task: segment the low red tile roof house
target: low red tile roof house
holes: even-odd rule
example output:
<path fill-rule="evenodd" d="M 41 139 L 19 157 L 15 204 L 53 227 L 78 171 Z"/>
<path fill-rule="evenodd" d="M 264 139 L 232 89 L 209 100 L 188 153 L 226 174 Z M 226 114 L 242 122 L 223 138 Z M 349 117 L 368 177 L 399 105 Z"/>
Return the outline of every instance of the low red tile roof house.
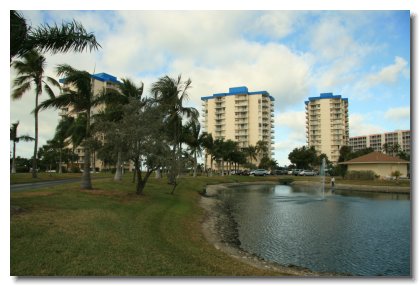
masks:
<path fill-rule="evenodd" d="M 368 154 L 352 159 L 348 161 L 337 163 L 343 165 L 348 165 L 349 171 L 353 170 L 357 171 L 364 170 L 371 170 L 381 176 L 390 176 L 392 171 L 399 170 L 405 177 L 407 174 L 407 166 L 410 162 L 402 159 L 384 154 L 380 152 L 375 151 Z"/>
<path fill-rule="evenodd" d="M 409 162 L 400 158 L 387 155 L 381 152 L 374 151 L 365 155 L 352 159 L 351 160 L 339 163 L 337 164 L 346 164 L 363 163 L 367 163 L 365 164 L 372 163 L 403 163 L 408 164 Z"/>

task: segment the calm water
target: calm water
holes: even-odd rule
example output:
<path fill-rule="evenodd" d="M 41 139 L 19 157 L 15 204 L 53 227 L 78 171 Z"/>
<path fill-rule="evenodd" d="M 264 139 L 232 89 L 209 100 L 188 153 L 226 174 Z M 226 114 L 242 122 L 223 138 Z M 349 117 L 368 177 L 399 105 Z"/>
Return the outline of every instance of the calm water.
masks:
<path fill-rule="evenodd" d="M 280 186 L 248 186 L 234 189 L 224 192 L 222 197 L 232 202 L 234 206 L 234 216 L 239 226 L 239 237 L 242 248 L 261 257 L 285 265 L 291 264 L 308 268 L 314 271 L 333 272 L 372 276 L 382 275 L 395 276 L 410 276 L 410 247 L 411 227 L 410 200 L 408 195 L 352 193 L 327 193 L 323 201 L 319 190 L 278 185 Z"/>

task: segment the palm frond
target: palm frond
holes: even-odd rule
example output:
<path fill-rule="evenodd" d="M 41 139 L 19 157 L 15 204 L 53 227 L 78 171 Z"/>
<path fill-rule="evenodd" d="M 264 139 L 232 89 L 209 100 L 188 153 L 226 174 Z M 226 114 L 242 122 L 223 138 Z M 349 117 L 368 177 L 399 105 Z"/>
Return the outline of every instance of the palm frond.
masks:
<path fill-rule="evenodd" d="M 48 84 L 45 83 L 44 86 L 44 91 L 49 95 L 50 99 L 54 99 L 55 98 L 55 94 Z"/>
<path fill-rule="evenodd" d="M 39 104 L 37 110 L 43 110 L 49 108 L 56 108 L 56 109 L 65 107 L 69 105 L 74 101 L 73 98 L 73 94 L 71 93 L 67 93 L 65 94 L 61 94 L 60 96 L 53 98 L 48 99 Z"/>
<path fill-rule="evenodd" d="M 10 60 L 11 62 L 12 58 L 19 54 L 20 49 L 21 51 L 22 45 L 25 41 L 27 35 L 28 29 L 26 22 L 22 14 L 14 10 L 10 10 Z"/>
<path fill-rule="evenodd" d="M 31 88 L 31 82 L 25 82 L 25 83 L 19 86 L 12 91 L 12 99 L 16 100 L 21 98 L 23 94 Z"/>
<path fill-rule="evenodd" d="M 22 135 L 17 138 L 19 142 L 20 141 L 24 141 L 26 142 L 33 141 L 36 139 L 28 135 Z"/>
<path fill-rule="evenodd" d="M 13 125 L 10 128 L 10 140 L 12 141 L 16 141 L 17 135 L 17 130 L 19 123 L 19 121 L 16 122 L 11 124 Z"/>
<path fill-rule="evenodd" d="M 25 44 L 25 52 L 31 49 L 35 49 L 41 52 L 50 52 L 54 54 L 61 52 L 65 53 L 69 51 L 81 52 L 87 49 L 90 51 L 99 49 L 102 46 L 97 42 L 93 33 L 88 33 L 83 26 L 83 25 L 73 20 L 72 22 L 64 23 L 60 26 L 56 25 L 57 24 L 51 26 L 47 24 L 41 25 L 38 27 L 29 31 Z"/>
<path fill-rule="evenodd" d="M 14 79 L 13 82 L 13 86 L 19 86 L 27 82 L 30 82 L 34 79 L 30 76 L 32 75 L 25 74 L 20 76 L 19 76 Z"/>
<path fill-rule="evenodd" d="M 59 82 L 55 79 L 51 77 L 47 76 L 45 77 L 47 82 L 52 85 L 60 89 L 61 89 L 61 86 Z"/>
<path fill-rule="evenodd" d="M 62 76 L 66 76 L 80 71 L 76 69 L 67 64 L 60 64 L 62 65 L 57 65 L 56 70 L 56 72 L 59 77 Z"/>

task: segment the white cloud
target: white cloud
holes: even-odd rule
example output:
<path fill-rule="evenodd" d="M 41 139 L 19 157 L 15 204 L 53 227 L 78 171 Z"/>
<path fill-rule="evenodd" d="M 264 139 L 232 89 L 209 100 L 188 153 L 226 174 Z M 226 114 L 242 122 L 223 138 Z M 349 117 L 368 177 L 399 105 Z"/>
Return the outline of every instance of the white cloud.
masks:
<path fill-rule="evenodd" d="M 386 111 L 384 117 L 389 120 L 393 121 L 406 120 L 410 121 L 410 107 L 395 107 L 397 108 L 392 108 Z"/>
<path fill-rule="evenodd" d="M 309 43 L 313 57 L 315 69 L 311 73 L 311 84 L 317 87 L 319 92 L 334 91 L 341 93 L 353 86 L 358 77 L 364 62 L 364 59 L 379 48 L 376 44 L 368 43 L 364 42 L 359 39 L 360 28 L 360 23 L 355 23 L 355 19 L 367 21 L 365 12 L 360 13 L 354 12 L 344 14 L 334 12 L 335 16 L 327 12 L 320 17 L 319 21 L 314 23 L 313 27 L 309 27 L 306 35 L 309 39 Z"/>
<path fill-rule="evenodd" d="M 366 76 L 366 77 L 362 82 L 362 87 L 369 88 L 381 84 L 393 84 L 397 82 L 398 78 L 401 74 L 405 74 L 408 73 L 407 68 L 407 61 L 402 58 L 397 56 L 394 60 L 394 63 L 382 68 L 379 72 L 370 74 Z"/>
<path fill-rule="evenodd" d="M 369 134 L 382 133 L 386 131 L 380 126 L 373 124 L 369 123 L 369 116 L 362 114 L 354 113 L 349 115 L 349 125 L 350 137 L 367 135 Z"/>
<path fill-rule="evenodd" d="M 311 34 L 311 43 L 312 49 L 319 57 L 321 61 L 333 61 L 338 59 L 356 56 L 357 57 L 363 56 L 372 51 L 372 47 L 368 45 L 362 44 L 355 40 L 352 34 L 352 28 L 349 24 L 349 22 L 342 21 L 341 18 L 328 15 L 325 17 L 321 18 L 320 22 L 312 28 L 308 29 Z"/>
<path fill-rule="evenodd" d="M 293 30 L 293 28 L 302 16 L 294 11 L 269 11 L 258 16 L 254 24 L 249 27 L 248 32 L 259 37 L 264 36 L 270 38 L 279 39 L 284 37 L 290 34 Z"/>
<path fill-rule="evenodd" d="M 276 128 L 275 133 L 276 142 L 274 146 L 277 160 L 280 165 L 286 165 L 290 164 L 287 158 L 289 153 L 295 148 L 300 147 L 307 144 L 306 139 L 306 132 L 305 111 L 289 111 L 287 112 L 282 112 L 278 113 L 275 117 L 275 124 Z"/>

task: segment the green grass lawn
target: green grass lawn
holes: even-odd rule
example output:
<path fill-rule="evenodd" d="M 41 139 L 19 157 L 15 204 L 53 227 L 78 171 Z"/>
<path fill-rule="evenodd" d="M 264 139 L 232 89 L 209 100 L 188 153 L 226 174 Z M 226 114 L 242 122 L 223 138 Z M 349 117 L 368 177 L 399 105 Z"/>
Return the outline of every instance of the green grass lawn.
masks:
<path fill-rule="evenodd" d="M 32 178 L 32 174 L 30 173 L 19 173 L 11 174 L 10 177 L 10 184 L 13 184 L 30 183 L 43 181 L 56 180 L 74 178 L 80 178 L 82 175 L 82 173 L 62 173 L 64 174 L 52 173 L 40 172 L 38 173 L 37 174 L 37 178 Z M 110 178 L 114 175 L 110 173 L 93 173 L 91 174 L 92 178 L 104 178 L 108 177 Z"/>
<path fill-rule="evenodd" d="M 140 197 L 134 195 L 134 185 L 131 181 L 131 176 L 127 175 L 122 183 L 116 183 L 111 180 L 93 181 L 94 191 L 80 191 L 78 182 L 48 189 L 11 193 L 11 204 L 15 210 L 11 216 L 11 276 L 57 275 L 62 276 L 94 275 L 99 276 L 215 276 L 251 276 L 280 275 L 272 272 L 259 270 L 236 260 L 217 250 L 205 240 L 200 229 L 204 211 L 197 204 L 200 197 L 198 193 L 206 183 L 215 183 L 241 181 L 255 181 L 263 178 L 241 177 L 216 177 L 182 178 L 174 196 L 169 194 L 171 187 L 166 183 L 166 179 L 159 180 L 151 179 L 145 190 L 145 195 Z"/>

